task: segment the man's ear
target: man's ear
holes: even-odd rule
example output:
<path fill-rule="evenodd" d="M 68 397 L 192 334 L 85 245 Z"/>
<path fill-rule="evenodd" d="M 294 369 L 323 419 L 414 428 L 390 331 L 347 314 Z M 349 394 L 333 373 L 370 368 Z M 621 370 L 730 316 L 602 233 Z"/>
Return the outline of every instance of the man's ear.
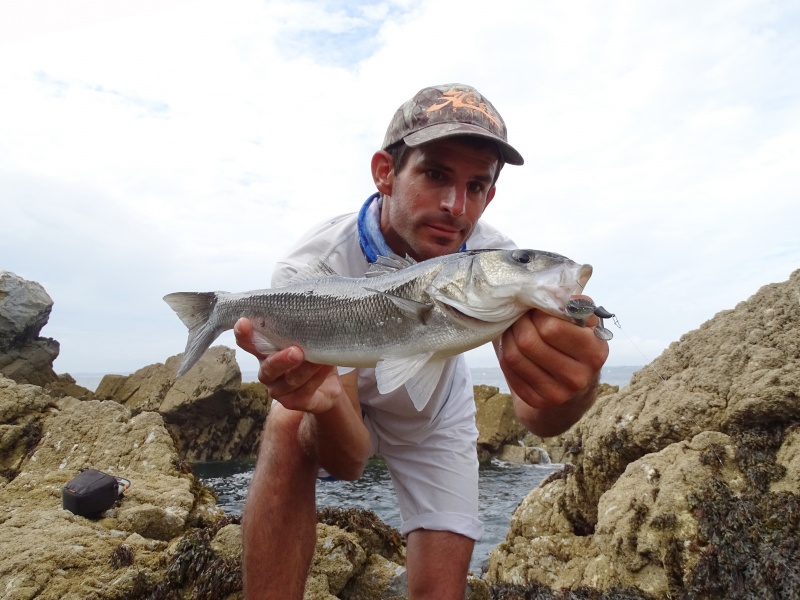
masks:
<path fill-rule="evenodd" d="M 373 155 L 371 163 L 371 169 L 374 182 L 378 191 L 382 194 L 387 196 L 391 196 L 395 176 L 393 160 L 390 154 L 384 150 L 380 150 Z"/>

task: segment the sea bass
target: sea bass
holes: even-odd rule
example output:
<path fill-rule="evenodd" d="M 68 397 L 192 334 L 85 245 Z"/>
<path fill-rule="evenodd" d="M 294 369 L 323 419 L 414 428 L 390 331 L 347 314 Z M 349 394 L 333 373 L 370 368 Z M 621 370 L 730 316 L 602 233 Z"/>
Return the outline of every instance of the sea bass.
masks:
<path fill-rule="evenodd" d="M 340 276 L 320 260 L 295 276 L 286 286 L 242 293 L 212 292 L 203 293 L 179 292 L 163 297 L 190 331 L 178 376 L 188 371 L 221 333 L 232 328 L 241 316 L 252 321 L 254 344 L 261 354 L 269 354 L 290 346 L 299 346 L 309 362 L 347 367 L 375 367 L 378 390 L 387 394 L 404 384 L 417 410 L 424 408 L 439 381 L 446 359 L 493 340 L 531 307 L 579 324 L 592 310 L 578 311 L 569 302 L 572 295 L 581 293 L 593 269 L 551 252 L 518 249 L 514 250 L 475 250 L 446 255 L 420 262 L 395 256 L 380 258 L 363 279 Z"/>

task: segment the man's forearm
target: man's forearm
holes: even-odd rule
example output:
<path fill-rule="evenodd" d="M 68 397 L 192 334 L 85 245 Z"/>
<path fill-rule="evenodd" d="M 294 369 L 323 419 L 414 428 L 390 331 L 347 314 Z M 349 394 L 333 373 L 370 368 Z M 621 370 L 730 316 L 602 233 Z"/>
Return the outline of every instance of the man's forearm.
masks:
<path fill-rule="evenodd" d="M 335 478 L 346 480 L 355 480 L 361 476 L 370 452 L 370 438 L 360 414 L 356 413 L 348 397 L 343 392 L 343 397 L 335 402 L 333 407 L 324 413 L 316 414 L 307 413 L 301 426 L 302 434 L 316 440 L 316 450 L 318 463 Z"/>

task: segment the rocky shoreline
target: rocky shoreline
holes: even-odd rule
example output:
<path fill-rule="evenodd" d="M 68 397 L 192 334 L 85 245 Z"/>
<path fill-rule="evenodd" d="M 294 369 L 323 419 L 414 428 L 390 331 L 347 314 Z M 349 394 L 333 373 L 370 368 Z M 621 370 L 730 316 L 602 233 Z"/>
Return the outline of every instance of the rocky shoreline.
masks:
<path fill-rule="evenodd" d="M 489 386 L 476 386 L 480 457 L 535 463 L 541 448 L 567 467 L 530 492 L 512 517 L 508 538 L 493 551 L 484 579 L 471 578 L 468 599 L 603 598 L 800 598 L 800 297 L 799 270 L 786 282 L 766 286 L 733 310 L 724 311 L 674 344 L 621 390 L 606 385 L 597 403 L 577 426 L 559 438 L 545 440 L 526 435 L 513 419 L 508 396 Z M 213 494 L 191 474 L 191 462 L 254 456 L 270 400 L 261 385 L 243 383 L 231 349 L 214 347 L 188 375 L 175 379 L 179 355 L 126 376 L 106 376 L 94 393 L 52 370 L 59 342 L 39 336 L 54 303 L 40 285 L 0 270 L 0 540 L 0 587 L 4 598 L 241 598 L 239 525 L 217 509 Z M 317 550 L 307 588 L 306 599 L 404 599 L 404 548 L 399 534 L 368 511 L 329 510 L 319 514 Z M 61 508 L 61 487 L 83 467 L 93 467 L 132 480 L 131 489 L 120 503 L 96 519 L 81 518 Z"/>

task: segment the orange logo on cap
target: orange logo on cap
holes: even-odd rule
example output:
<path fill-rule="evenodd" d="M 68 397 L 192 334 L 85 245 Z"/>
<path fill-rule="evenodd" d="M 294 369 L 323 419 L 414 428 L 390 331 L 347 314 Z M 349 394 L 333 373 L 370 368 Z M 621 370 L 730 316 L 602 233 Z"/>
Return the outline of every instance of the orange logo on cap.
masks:
<path fill-rule="evenodd" d="M 454 109 L 462 108 L 480 112 L 486 116 L 497 128 L 502 129 L 502 126 L 497 119 L 488 108 L 485 103 L 479 101 L 475 93 L 470 91 L 451 90 L 443 93 L 442 100 L 440 103 L 432 105 L 427 111 L 429 113 L 442 109 L 449 105 Z"/>

